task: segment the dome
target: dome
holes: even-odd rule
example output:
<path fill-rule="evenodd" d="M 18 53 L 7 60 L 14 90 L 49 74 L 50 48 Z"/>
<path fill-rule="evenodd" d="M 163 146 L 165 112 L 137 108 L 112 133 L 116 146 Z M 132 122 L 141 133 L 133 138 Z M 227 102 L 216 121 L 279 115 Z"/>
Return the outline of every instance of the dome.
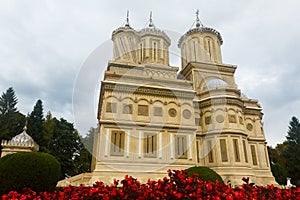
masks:
<path fill-rule="evenodd" d="M 224 87 L 229 86 L 227 85 L 229 84 L 224 81 L 220 79 L 212 79 L 208 81 L 204 84 L 203 89 L 212 89 L 220 87 Z"/>
<path fill-rule="evenodd" d="M 181 45 L 181 44 L 185 38 L 186 38 L 190 35 L 194 33 L 211 33 L 215 34 L 220 42 L 221 46 L 223 44 L 223 40 L 220 33 L 216 30 L 212 28 L 201 26 L 202 27 L 197 27 L 189 30 L 179 39 L 178 46 L 179 48 Z"/>
<path fill-rule="evenodd" d="M 16 143 L 34 143 L 34 141 L 31 136 L 26 133 L 27 128 L 25 127 L 24 126 L 23 132 L 17 135 L 11 139 L 11 142 Z"/>
<path fill-rule="evenodd" d="M 127 16 L 126 20 L 125 25 L 116 29 L 112 32 L 112 37 L 117 34 L 125 31 L 129 31 L 136 32 L 129 24 L 129 13 L 127 10 Z"/>
<path fill-rule="evenodd" d="M 152 12 L 150 12 L 150 17 L 148 27 L 141 29 L 139 32 L 141 36 L 142 37 L 146 36 L 150 36 L 159 37 L 165 40 L 168 44 L 169 45 L 171 44 L 171 40 L 170 39 L 165 32 L 155 27 L 154 23 L 153 25 L 152 16 Z"/>
<path fill-rule="evenodd" d="M 112 36 L 116 35 L 117 34 L 125 31 L 129 31 L 136 32 L 133 28 L 128 25 L 130 24 L 126 25 L 122 27 L 120 27 L 116 29 L 112 32 Z"/>
<path fill-rule="evenodd" d="M 169 45 L 171 44 L 171 40 L 170 39 L 165 32 L 161 30 L 154 27 L 148 27 L 146 28 L 145 28 L 139 31 L 139 32 L 142 37 L 147 36 L 153 36 L 163 38 Z"/>
<path fill-rule="evenodd" d="M 223 40 L 220 33 L 216 30 L 212 28 L 206 27 L 201 23 L 198 14 L 199 16 L 199 12 L 197 9 L 196 16 L 196 27 L 189 30 L 179 39 L 178 45 L 179 49 L 182 43 L 186 38 L 194 33 L 211 33 L 217 36 L 218 39 L 221 45 L 223 44 Z"/>

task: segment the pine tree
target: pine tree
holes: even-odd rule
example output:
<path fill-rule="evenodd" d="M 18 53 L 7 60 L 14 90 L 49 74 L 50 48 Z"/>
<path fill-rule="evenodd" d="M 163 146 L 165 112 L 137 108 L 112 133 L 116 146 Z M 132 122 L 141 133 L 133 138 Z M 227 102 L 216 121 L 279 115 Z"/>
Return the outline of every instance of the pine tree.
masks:
<path fill-rule="evenodd" d="M 18 102 L 18 100 L 12 87 L 10 87 L 4 92 L 3 93 L 0 98 L 0 141 L 4 140 L 2 139 L 8 140 L 10 139 L 21 132 L 24 126 L 25 122 L 25 116 L 21 113 L 18 111 L 16 106 Z"/>
<path fill-rule="evenodd" d="M 14 113 L 18 111 L 17 110 L 16 106 L 18 102 L 17 98 L 14 91 L 12 87 L 9 87 L 6 92 L 1 95 L 0 100 L 0 115 L 3 116 L 4 116 L 10 113 Z"/>
<path fill-rule="evenodd" d="M 43 104 L 41 100 L 39 98 L 36 103 L 34 107 L 32 112 L 30 113 L 28 121 L 28 134 L 30 134 L 36 143 L 42 146 L 43 146 L 43 124 L 45 120 L 44 118 L 43 109 Z"/>
<path fill-rule="evenodd" d="M 40 151 L 48 153 L 50 153 L 49 147 L 51 139 L 53 135 L 53 133 L 55 126 L 55 121 L 52 116 L 51 112 L 49 111 L 46 116 L 45 120 L 43 124 L 43 138 L 41 144 L 39 144 L 40 146 Z"/>
<path fill-rule="evenodd" d="M 285 156 L 286 161 L 286 165 L 288 177 L 290 177 L 293 184 L 300 184 L 300 153 L 299 155 L 300 149 L 300 124 L 299 120 L 295 117 L 292 117 L 292 119 L 290 122 L 287 138 L 287 147 L 283 153 L 284 158 Z"/>

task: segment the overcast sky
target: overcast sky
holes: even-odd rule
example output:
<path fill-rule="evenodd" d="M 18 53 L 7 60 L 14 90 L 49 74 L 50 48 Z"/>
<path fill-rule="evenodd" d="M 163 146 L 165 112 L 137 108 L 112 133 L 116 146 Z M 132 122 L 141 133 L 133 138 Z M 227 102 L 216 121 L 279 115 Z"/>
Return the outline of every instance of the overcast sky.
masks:
<path fill-rule="evenodd" d="M 123 1 L 83 1 L 67 0 L 63 1 L 55 0 L 0 0 L 0 93 L 4 92 L 8 87 L 13 87 L 19 100 L 18 109 L 25 114 L 31 112 L 35 103 L 39 99 L 43 100 L 45 113 L 50 110 L 55 117 L 63 117 L 74 123 L 83 135 L 91 126 L 96 127 L 96 114 L 100 83 L 108 60 L 111 55 L 110 40 L 112 31 L 120 26 L 124 25 L 127 10 L 130 10 L 130 23 L 132 27 L 138 30 L 146 26 L 149 16 L 149 12 L 153 11 L 153 20 L 156 27 L 173 33 L 183 34 L 190 28 L 195 19 L 195 12 L 199 8 L 201 21 L 205 26 L 212 27 L 220 32 L 224 41 L 222 48 L 223 63 L 237 64 L 236 81 L 240 89 L 250 98 L 258 99 L 263 107 L 265 130 L 268 143 L 273 146 L 284 141 L 289 121 L 293 115 L 300 117 L 300 54 L 300 16 L 299 12 L 300 4 L 299 0 L 264 0 L 241 1 L 235 0 L 202 0 L 184 1 L 176 0 L 160 1 L 156 0 L 146 1 L 131 0 Z M 93 97 L 88 101 L 79 99 L 90 94 L 91 92 Z M 173 57 L 171 65 L 178 65 L 178 59 Z M 73 113 L 75 102 L 82 102 Z M 171 38 L 175 47 L 179 38 Z"/>

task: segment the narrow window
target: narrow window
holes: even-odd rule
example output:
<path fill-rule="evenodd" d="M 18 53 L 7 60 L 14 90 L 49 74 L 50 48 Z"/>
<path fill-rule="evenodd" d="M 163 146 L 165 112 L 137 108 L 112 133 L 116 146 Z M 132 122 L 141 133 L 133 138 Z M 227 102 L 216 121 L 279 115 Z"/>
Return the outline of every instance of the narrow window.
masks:
<path fill-rule="evenodd" d="M 211 43 L 209 39 L 208 41 L 208 50 L 210 58 L 210 60 L 212 60 L 211 55 Z"/>
<path fill-rule="evenodd" d="M 106 112 L 111 113 L 116 113 L 117 108 L 116 103 L 107 102 L 106 107 Z"/>
<path fill-rule="evenodd" d="M 255 145 L 251 145 L 250 149 L 251 148 L 252 159 L 253 165 L 257 165 L 258 164 L 257 161 L 257 157 L 255 147 Z"/>
<path fill-rule="evenodd" d="M 123 156 L 124 152 L 124 142 L 125 132 L 121 131 L 114 131 L 112 132 L 111 141 L 111 155 L 114 156 Z"/>
<path fill-rule="evenodd" d="M 245 162 L 248 163 L 247 149 L 246 146 L 245 140 L 243 140 L 243 148 L 244 152 Z"/>
<path fill-rule="evenodd" d="M 144 138 L 144 156 L 147 157 L 156 157 L 157 145 L 157 135 L 152 133 L 145 133 Z"/>
<path fill-rule="evenodd" d="M 268 168 L 269 166 L 269 162 L 267 152 L 266 146 L 264 149 L 266 162 L 267 166 Z"/>
<path fill-rule="evenodd" d="M 157 54 L 156 56 L 157 52 L 157 46 L 156 42 L 154 42 L 153 47 L 153 55 L 154 53 L 153 57 L 156 62 Z"/>
<path fill-rule="evenodd" d="M 209 160 L 209 163 L 213 163 L 214 161 L 213 154 L 212 143 L 209 139 L 209 141 L 207 141 L 207 147 L 209 152 L 208 156 Z"/>
<path fill-rule="evenodd" d="M 119 38 L 123 52 L 124 56 L 126 53 L 126 49 L 122 39 L 120 38 Z"/>
<path fill-rule="evenodd" d="M 194 60 L 195 62 L 197 57 L 196 52 L 196 41 L 193 42 L 194 56 Z"/>
<path fill-rule="evenodd" d="M 177 135 L 175 139 L 175 142 L 176 158 L 180 158 L 185 159 L 187 158 L 187 143 L 186 136 L 181 135 Z"/>
<path fill-rule="evenodd" d="M 143 50 L 142 48 L 143 56 L 143 61 L 145 59 L 146 55 L 146 48 L 144 43 L 143 46 Z"/>
<path fill-rule="evenodd" d="M 140 47 L 140 61 L 143 61 L 143 46 L 141 42 Z"/>
<path fill-rule="evenodd" d="M 234 149 L 235 159 L 236 162 L 240 162 L 240 157 L 239 150 L 238 139 L 233 139 L 233 145 Z"/>
<path fill-rule="evenodd" d="M 148 109 L 148 105 L 138 105 L 138 115 L 143 116 L 148 116 L 149 112 Z"/>
<path fill-rule="evenodd" d="M 227 150 L 226 141 L 225 139 L 220 139 L 220 143 L 221 155 L 222 162 L 228 162 Z"/>
<path fill-rule="evenodd" d="M 199 147 L 200 143 L 197 139 L 196 143 L 196 147 L 197 159 L 197 163 L 201 162 L 200 161 Z"/>
<path fill-rule="evenodd" d="M 135 51 L 133 43 L 131 36 L 129 39 L 130 48 L 129 51 L 131 54 L 133 58 L 133 60 L 136 60 L 136 51 L 135 53 L 134 49 Z"/>

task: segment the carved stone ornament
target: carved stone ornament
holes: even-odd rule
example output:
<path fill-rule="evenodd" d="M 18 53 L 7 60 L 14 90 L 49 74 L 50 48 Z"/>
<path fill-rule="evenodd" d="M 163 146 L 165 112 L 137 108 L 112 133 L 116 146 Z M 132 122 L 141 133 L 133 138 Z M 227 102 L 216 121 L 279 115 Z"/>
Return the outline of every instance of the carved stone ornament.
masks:
<path fill-rule="evenodd" d="M 232 123 L 236 123 L 237 122 L 236 117 L 237 116 L 233 114 L 229 114 L 231 115 L 228 115 L 229 122 Z"/>
<path fill-rule="evenodd" d="M 183 112 L 183 117 L 186 119 L 190 119 L 191 117 L 191 111 L 187 109 L 186 108 Z"/>
<path fill-rule="evenodd" d="M 246 126 L 247 130 L 252 131 L 253 129 L 253 125 L 250 123 L 249 122 Z"/>
<path fill-rule="evenodd" d="M 220 123 L 224 122 L 224 116 L 222 115 L 218 115 L 216 116 L 216 120 L 219 124 Z"/>
<path fill-rule="evenodd" d="M 177 113 L 176 109 L 172 108 L 171 109 L 170 108 L 168 112 L 171 117 L 176 117 Z"/>

